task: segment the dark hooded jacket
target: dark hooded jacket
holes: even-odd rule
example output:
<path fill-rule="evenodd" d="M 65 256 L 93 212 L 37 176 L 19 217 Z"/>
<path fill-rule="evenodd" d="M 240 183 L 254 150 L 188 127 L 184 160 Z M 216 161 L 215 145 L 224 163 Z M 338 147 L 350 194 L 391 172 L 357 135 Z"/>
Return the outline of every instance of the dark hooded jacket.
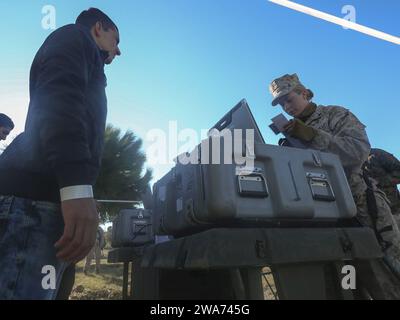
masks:
<path fill-rule="evenodd" d="M 88 28 L 79 24 L 71 24 L 58 29 L 47 38 L 37 53 L 31 66 L 30 79 L 30 103 L 24 132 L 15 139 L 0 157 L 0 195 L 10 195 L 35 200 L 60 202 L 59 190 L 64 187 L 76 185 L 94 185 L 100 166 L 103 144 L 107 110 L 106 88 L 106 78 L 104 74 L 104 60 L 109 55 L 97 46 Z"/>

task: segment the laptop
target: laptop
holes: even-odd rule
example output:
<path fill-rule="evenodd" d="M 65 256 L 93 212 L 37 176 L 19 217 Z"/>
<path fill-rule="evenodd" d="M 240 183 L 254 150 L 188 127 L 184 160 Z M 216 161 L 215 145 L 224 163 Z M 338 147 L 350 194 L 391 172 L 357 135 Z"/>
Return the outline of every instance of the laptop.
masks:
<path fill-rule="evenodd" d="M 212 131 L 216 129 L 216 130 L 221 131 L 225 129 L 233 130 L 236 129 L 242 129 L 245 134 L 246 129 L 254 129 L 254 141 L 257 143 L 261 143 L 266 144 L 248 104 L 244 98 L 233 108 L 220 120 L 208 131 L 208 136 L 212 136 Z"/>

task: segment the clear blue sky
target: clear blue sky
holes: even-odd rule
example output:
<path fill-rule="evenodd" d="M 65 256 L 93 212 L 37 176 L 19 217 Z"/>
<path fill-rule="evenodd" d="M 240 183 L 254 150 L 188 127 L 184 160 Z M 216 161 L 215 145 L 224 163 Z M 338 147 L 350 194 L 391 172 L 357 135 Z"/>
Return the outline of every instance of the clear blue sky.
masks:
<path fill-rule="evenodd" d="M 17 124 L 16 133 L 22 131 L 28 104 L 28 85 L 30 65 L 37 50 L 51 31 L 41 28 L 42 6 L 49 4 L 55 6 L 57 27 L 73 22 L 81 11 L 92 6 L 102 9 L 118 24 L 120 31 L 122 56 L 106 69 L 108 80 L 109 121 L 124 130 L 131 129 L 145 140 L 147 131 L 153 128 L 168 129 L 168 120 L 177 120 L 179 129 L 192 128 L 198 131 L 209 128 L 243 97 L 247 99 L 267 142 L 275 144 L 278 138 L 268 129 L 269 120 L 282 110 L 270 106 L 271 98 L 268 92 L 268 85 L 271 80 L 286 73 L 298 73 L 305 85 L 314 91 L 316 103 L 341 105 L 351 109 L 367 127 L 371 145 L 389 150 L 400 158 L 399 133 L 400 106 L 399 99 L 400 47 L 396 45 L 299 13 L 263 0 L 158 0 L 70 1 L 4 0 L 0 2 L 2 40 L 2 58 L 0 62 L 0 111 L 10 114 Z M 340 17 L 342 7 L 348 3 L 356 8 L 356 22 L 395 35 L 400 35 L 398 19 L 400 12 L 400 0 L 337 0 L 296 0 L 297 2 Z M 168 170 L 168 166 L 156 166 L 154 173 L 157 179 Z"/>

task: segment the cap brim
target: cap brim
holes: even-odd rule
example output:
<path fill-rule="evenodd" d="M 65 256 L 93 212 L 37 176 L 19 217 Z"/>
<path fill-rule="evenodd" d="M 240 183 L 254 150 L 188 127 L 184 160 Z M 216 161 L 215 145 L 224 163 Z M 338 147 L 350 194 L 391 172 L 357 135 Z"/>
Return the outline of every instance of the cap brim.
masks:
<path fill-rule="evenodd" d="M 279 100 L 283 97 L 290 93 L 292 91 L 287 92 L 283 91 L 279 93 L 278 96 L 276 96 L 273 100 L 271 104 L 273 105 L 271 106 L 275 106 L 279 104 Z"/>

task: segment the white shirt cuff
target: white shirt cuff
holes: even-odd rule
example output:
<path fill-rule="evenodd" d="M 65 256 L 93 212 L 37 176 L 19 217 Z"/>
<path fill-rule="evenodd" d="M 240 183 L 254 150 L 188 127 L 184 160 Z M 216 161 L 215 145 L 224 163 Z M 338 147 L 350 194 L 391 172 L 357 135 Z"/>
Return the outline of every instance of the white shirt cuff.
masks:
<path fill-rule="evenodd" d="M 76 199 L 93 198 L 93 190 L 91 185 L 80 185 L 76 186 L 71 186 L 60 189 L 60 195 L 61 201 L 73 200 Z"/>

